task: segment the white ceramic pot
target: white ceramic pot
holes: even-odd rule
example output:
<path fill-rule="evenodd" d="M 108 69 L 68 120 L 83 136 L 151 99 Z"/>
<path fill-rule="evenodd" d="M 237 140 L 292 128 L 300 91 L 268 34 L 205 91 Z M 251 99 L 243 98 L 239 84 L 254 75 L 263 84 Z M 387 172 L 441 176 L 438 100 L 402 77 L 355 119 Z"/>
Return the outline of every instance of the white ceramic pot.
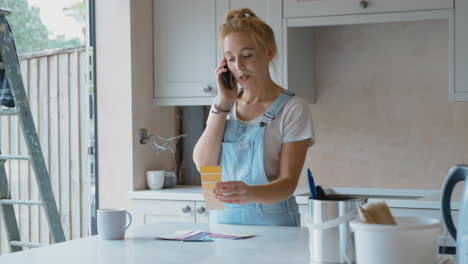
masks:
<path fill-rule="evenodd" d="M 154 171 L 147 171 L 146 174 L 146 179 L 148 188 L 154 190 L 162 189 L 163 185 L 164 185 L 165 171 L 163 170 L 156 170 Z"/>

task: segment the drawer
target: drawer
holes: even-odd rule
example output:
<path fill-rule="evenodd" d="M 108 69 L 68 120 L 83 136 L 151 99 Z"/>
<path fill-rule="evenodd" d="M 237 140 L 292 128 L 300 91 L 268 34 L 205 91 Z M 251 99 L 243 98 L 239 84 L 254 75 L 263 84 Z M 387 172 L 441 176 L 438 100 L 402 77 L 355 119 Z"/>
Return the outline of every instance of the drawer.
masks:
<path fill-rule="evenodd" d="M 357 14 L 390 12 L 413 11 L 420 10 L 443 9 L 449 9 L 454 7 L 454 0 L 361 0 L 283 0 L 283 16 L 287 18 L 300 17 L 325 16 L 334 15 Z"/>
<path fill-rule="evenodd" d="M 162 222 L 176 222 L 195 223 L 195 201 L 182 201 L 160 200 L 132 200 L 131 211 L 136 225 L 148 224 L 152 224 Z"/>

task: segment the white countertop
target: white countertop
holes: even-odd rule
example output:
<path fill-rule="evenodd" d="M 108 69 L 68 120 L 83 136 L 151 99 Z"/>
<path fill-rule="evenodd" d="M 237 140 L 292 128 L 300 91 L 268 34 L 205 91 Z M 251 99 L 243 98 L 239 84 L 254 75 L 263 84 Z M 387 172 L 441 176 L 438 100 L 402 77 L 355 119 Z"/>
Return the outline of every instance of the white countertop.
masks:
<path fill-rule="evenodd" d="M 234 225 L 199 225 L 184 223 L 162 223 L 151 225 L 138 226 L 128 231 L 125 240 L 115 241 L 102 241 L 95 236 L 61 243 L 40 248 L 0 256 L 0 264 L 34 264 L 38 263 L 57 264 L 92 264 L 96 263 L 103 264 L 123 264 L 188 263 L 218 264 L 223 263 L 273 263 L 304 264 L 309 263 L 308 234 L 308 228 Z M 208 231 L 222 233 L 236 233 L 240 234 L 253 233 L 256 237 L 238 240 L 217 239 L 213 242 L 189 242 L 154 240 L 156 236 L 180 230 L 190 229 L 192 228 L 203 229 Z"/>
<path fill-rule="evenodd" d="M 438 209 L 440 209 L 440 190 L 397 189 L 362 188 L 337 188 L 333 187 L 325 190 L 327 193 L 331 192 L 336 194 L 362 196 L 369 197 L 368 202 L 385 201 L 389 207 L 400 208 Z M 185 200 L 204 201 L 200 185 L 178 185 L 174 188 L 155 190 L 149 190 L 133 191 L 129 193 L 129 199 L 144 199 L 167 200 Z M 297 192 L 295 193 L 298 204 L 307 204 L 308 194 Z M 453 210 L 459 210 L 459 205 L 460 193 L 454 193 L 451 206 Z"/>

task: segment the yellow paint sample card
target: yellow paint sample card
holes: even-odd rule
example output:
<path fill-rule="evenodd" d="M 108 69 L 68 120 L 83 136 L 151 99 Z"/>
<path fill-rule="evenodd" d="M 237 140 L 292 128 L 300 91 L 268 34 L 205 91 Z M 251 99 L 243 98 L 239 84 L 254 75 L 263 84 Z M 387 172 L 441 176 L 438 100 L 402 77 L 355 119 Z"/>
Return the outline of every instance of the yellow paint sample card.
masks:
<path fill-rule="evenodd" d="M 207 166 L 200 168 L 202 189 L 205 203 L 205 207 L 209 210 L 224 210 L 224 203 L 221 202 L 215 199 L 215 195 L 213 194 L 213 190 L 216 186 L 216 183 L 221 181 L 221 168 L 218 166 Z"/>

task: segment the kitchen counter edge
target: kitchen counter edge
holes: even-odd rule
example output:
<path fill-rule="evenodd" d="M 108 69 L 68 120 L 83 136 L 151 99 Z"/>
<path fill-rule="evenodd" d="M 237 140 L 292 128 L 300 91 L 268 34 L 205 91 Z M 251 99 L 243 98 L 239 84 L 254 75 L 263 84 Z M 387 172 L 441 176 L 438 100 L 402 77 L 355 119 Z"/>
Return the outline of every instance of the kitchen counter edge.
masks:
<path fill-rule="evenodd" d="M 348 194 L 359 196 L 364 196 L 369 195 L 373 197 L 368 198 L 368 202 L 385 201 L 389 207 L 398 208 L 438 209 L 440 209 L 440 190 L 419 190 L 389 189 L 367 188 L 332 188 L 335 193 L 342 194 Z M 186 200 L 203 202 L 203 197 L 200 185 L 178 185 L 174 188 L 172 188 L 157 190 L 139 190 L 129 192 L 129 198 L 132 200 L 177 200 L 186 201 Z M 306 205 L 308 200 L 307 194 L 295 193 L 297 202 L 300 205 Z M 451 204 L 451 210 L 459 210 L 459 202 L 454 200 Z M 382 197 L 378 197 L 377 194 L 382 195 Z"/>

